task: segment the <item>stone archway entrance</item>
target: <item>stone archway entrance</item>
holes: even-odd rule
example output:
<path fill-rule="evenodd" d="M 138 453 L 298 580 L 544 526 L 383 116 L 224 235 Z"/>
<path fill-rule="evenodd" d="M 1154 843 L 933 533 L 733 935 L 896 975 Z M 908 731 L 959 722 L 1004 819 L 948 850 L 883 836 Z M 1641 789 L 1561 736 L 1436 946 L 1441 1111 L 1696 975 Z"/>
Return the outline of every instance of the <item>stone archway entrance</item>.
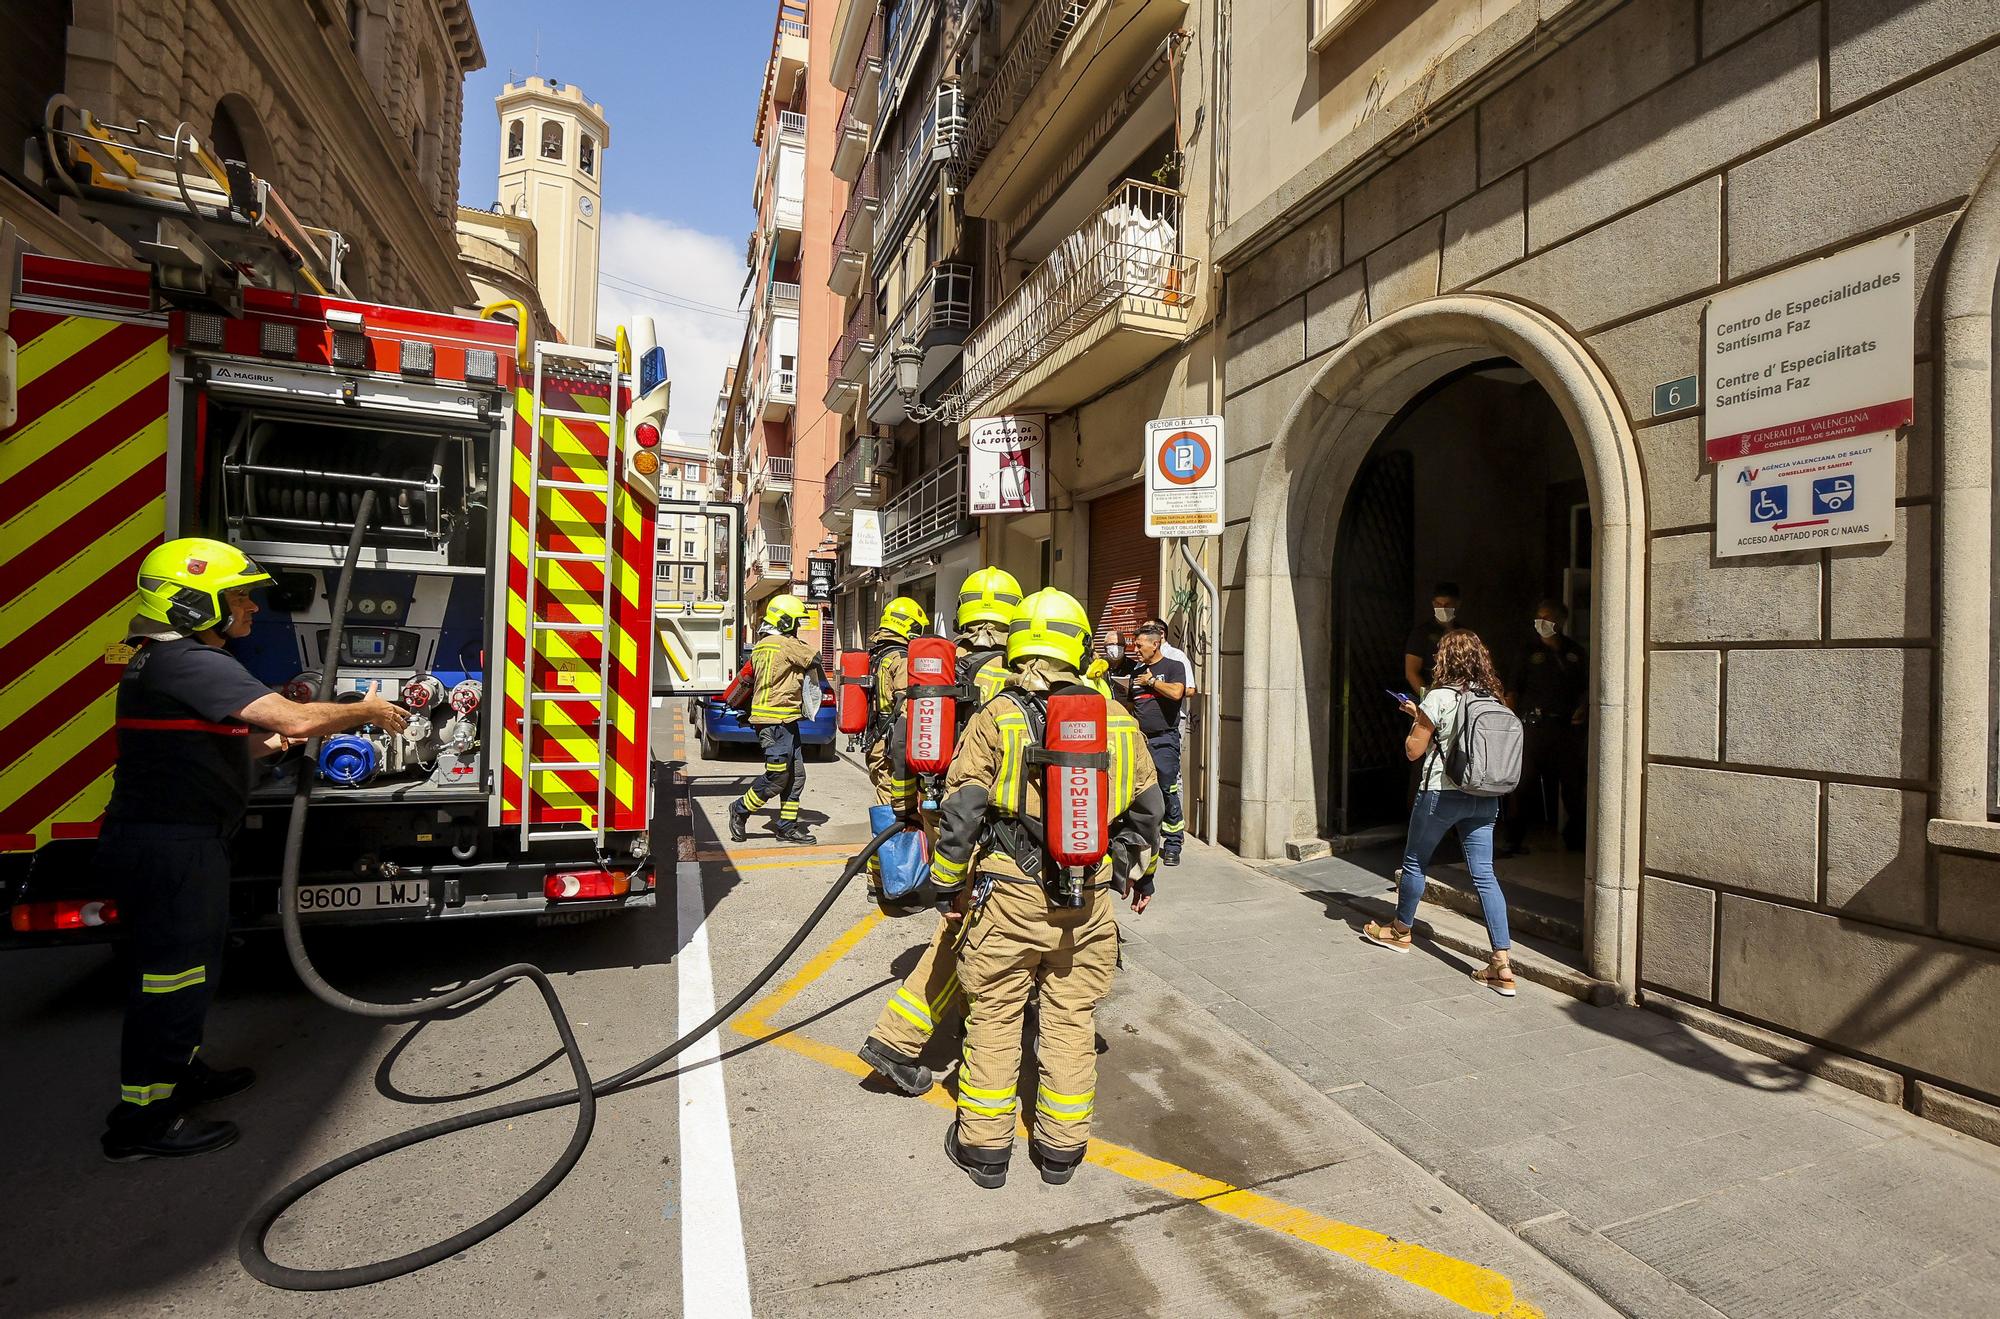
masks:
<path fill-rule="evenodd" d="M 1246 545 L 1246 589 L 1241 851 L 1250 856 L 1281 856 L 1288 841 L 1314 837 L 1326 815 L 1330 782 L 1331 576 L 1342 508 L 1363 460 L 1390 422 L 1426 387 L 1474 363 L 1503 357 L 1525 370 L 1553 401 L 1578 449 L 1594 513 L 1594 625 L 1589 770 L 1591 814 L 1586 860 L 1586 949 L 1592 974 L 1631 993 L 1636 984 L 1643 700 L 1645 506 L 1637 447 L 1616 392 L 1580 343 L 1544 315 L 1504 299 L 1469 294 L 1422 302 L 1374 323 L 1333 354 L 1287 416 L 1265 462 Z"/>

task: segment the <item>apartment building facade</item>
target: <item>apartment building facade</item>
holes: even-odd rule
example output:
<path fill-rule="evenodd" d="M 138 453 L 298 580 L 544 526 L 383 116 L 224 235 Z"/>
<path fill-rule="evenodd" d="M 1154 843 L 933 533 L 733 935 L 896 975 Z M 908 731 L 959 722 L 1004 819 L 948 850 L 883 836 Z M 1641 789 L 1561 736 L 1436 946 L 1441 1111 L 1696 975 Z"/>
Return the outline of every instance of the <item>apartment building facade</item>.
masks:
<path fill-rule="evenodd" d="M 744 505 L 745 606 L 754 615 L 774 592 L 807 593 L 810 559 L 822 550 L 821 509 L 825 495 L 819 477 L 837 452 L 837 421 L 820 409 L 828 353 L 838 329 L 838 296 L 827 286 L 833 232 L 845 200 L 845 186 L 831 172 L 837 93 L 827 78 L 829 29 L 802 0 L 779 0 L 754 135 L 760 150 L 753 199 L 757 222 L 747 246 L 749 321 L 716 438 L 718 476 L 728 497 Z"/>
<path fill-rule="evenodd" d="M 1589 696 L 1574 717 L 1586 789 L 1587 841 L 1580 855 L 1538 847 L 1500 875 L 1556 877 L 1592 976 L 1711 1025 L 1779 1040 L 1773 1051 L 1968 1129 L 2000 1130 L 2000 1057 L 1981 1043 L 2000 1009 L 2000 833 L 1994 739 L 1992 314 L 2000 252 L 2000 17 L 1972 2 L 1603 0 L 1397 5 L 1356 0 L 1235 0 L 1222 39 L 1218 263 L 1224 273 L 1229 532 L 1224 541 L 1224 839 L 1252 858 L 1370 837 L 1407 798 L 1386 742 L 1386 682 L 1401 679 L 1402 640 L 1441 577 L 1461 588 L 1461 617 L 1503 654 L 1534 658 L 1527 623 L 1541 597 L 1559 600 L 1589 658 Z M 1837 287 L 1899 289 L 1838 355 L 1849 378 L 1879 377 L 1892 407 L 1862 445 L 1880 510 L 1865 544 L 1769 549 L 1731 529 L 1740 514 L 1782 524 L 1783 502 L 1754 506 L 1760 460 L 1709 457 L 1718 414 L 1747 394 L 1729 310 L 1822 269 Z M 1888 261 L 1879 281 L 1835 273 Z"/>
<path fill-rule="evenodd" d="M 912 594 L 948 625 L 960 580 L 984 562 L 1004 565 L 1030 588 L 1054 584 L 1083 598 L 1101 633 L 1123 631 L 1185 597 L 1166 566 L 1165 546 L 1142 533 L 1141 453 L 1146 420 L 1209 412 L 1212 375 L 1205 281 L 1211 135 L 1198 132 L 1211 91 L 1201 50 L 1210 7 L 1179 0 L 908 0 L 885 4 L 848 0 L 835 10 L 833 76 L 849 88 L 835 163 L 854 184 L 835 242 L 833 285 L 848 297 L 848 320 L 830 361 L 827 406 L 844 414 L 842 456 L 828 474 L 827 524 L 842 540 L 842 634 L 858 641 L 887 597 Z M 974 423 L 1019 417 L 1046 436 L 1029 510 L 973 517 L 970 496 Z M 879 520 L 882 566 L 852 564 L 853 521 L 863 513 Z M 1190 638 L 1207 624 L 1191 610 L 1177 620 Z"/>

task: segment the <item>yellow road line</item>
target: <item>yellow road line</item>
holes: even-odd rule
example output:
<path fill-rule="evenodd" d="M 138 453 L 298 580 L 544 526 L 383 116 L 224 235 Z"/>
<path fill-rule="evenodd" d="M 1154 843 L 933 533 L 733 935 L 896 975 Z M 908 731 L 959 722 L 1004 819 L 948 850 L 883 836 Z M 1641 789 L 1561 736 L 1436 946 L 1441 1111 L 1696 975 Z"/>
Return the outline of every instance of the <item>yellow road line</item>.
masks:
<path fill-rule="evenodd" d="M 1286 1235 L 1424 1289 L 1471 1312 L 1501 1319 L 1542 1319 L 1541 1309 L 1515 1297 L 1511 1281 L 1496 1271 L 1210 1178 L 1092 1135 L 1086 1157 L 1089 1162 L 1144 1185 L 1234 1219 Z M 780 987 L 758 1001 L 730 1024 L 739 1034 L 780 1047 L 862 1080 L 873 1071 L 852 1052 L 773 1025 L 769 1019 L 852 950 L 885 918 L 879 910 L 866 915 Z M 922 1097 L 944 1111 L 955 1111 L 955 1100 L 939 1085 Z"/>

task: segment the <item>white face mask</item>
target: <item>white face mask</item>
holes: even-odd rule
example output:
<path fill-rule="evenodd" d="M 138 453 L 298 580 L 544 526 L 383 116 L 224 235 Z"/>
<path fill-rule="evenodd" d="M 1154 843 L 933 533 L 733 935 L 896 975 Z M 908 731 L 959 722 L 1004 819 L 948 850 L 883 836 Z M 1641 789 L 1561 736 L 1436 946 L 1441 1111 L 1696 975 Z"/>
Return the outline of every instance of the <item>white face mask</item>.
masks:
<path fill-rule="evenodd" d="M 1533 622 L 1534 631 L 1542 638 L 1552 638 L 1557 632 L 1557 624 L 1552 620 L 1540 618 L 1536 618 Z"/>
<path fill-rule="evenodd" d="M 1104 652 L 1107 659 L 1113 661 L 1120 660 L 1123 656 L 1123 648 L 1121 643 L 1112 642 L 1105 645 Z"/>
<path fill-rule="evenodd" d="M 1434 615 L 1437 622 L 1444 624 L 1451 624 L 1455 619 L 1457 612 L 1456 607 L 1434 607 Z"/>

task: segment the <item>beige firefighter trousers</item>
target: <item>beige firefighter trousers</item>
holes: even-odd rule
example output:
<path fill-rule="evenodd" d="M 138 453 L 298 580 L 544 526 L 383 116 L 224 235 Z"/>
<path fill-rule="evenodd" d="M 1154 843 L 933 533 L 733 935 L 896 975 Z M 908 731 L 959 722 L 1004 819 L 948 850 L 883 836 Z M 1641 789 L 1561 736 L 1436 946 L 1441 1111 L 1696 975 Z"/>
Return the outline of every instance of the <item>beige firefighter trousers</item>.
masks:
<path fill-rule="evenodd" d="M 871 1035 L 909 1058 L 920 1055 L 930 1039 L 941 1031 L 948 1031 L 963 1012 L 964 1000 L 960 988 L 956 942 L 960 923 L 939 918 L 936 930 L 913 970 L 884 1005 Z"/>
<path fill-rule="evenodd" d="M 1039 987 L 1038 1072 L 1032 1129 L 1042 1146 L 1056 1150 L 1081 1149 L 1087 1142 L 1094 1105 L 1096 1070 L 1094 1011 L 1110 987 L 1116 967 L 1118 938 L 1114 897 L 1105 889 L 1095 889 L 1081 909 L 1050 908 L 1040 884 L 1000 881 L 976 917 L 959 956 L 959 975 L 968 1004 L 963 1062 L 958 1079 L 958 1134 L 962 1147 L 997 1148 L 1011 1145 L 1023 1096 L 1017 1095 L 1021 1066 L 1023 1012 L 1031 991 Z"/>

